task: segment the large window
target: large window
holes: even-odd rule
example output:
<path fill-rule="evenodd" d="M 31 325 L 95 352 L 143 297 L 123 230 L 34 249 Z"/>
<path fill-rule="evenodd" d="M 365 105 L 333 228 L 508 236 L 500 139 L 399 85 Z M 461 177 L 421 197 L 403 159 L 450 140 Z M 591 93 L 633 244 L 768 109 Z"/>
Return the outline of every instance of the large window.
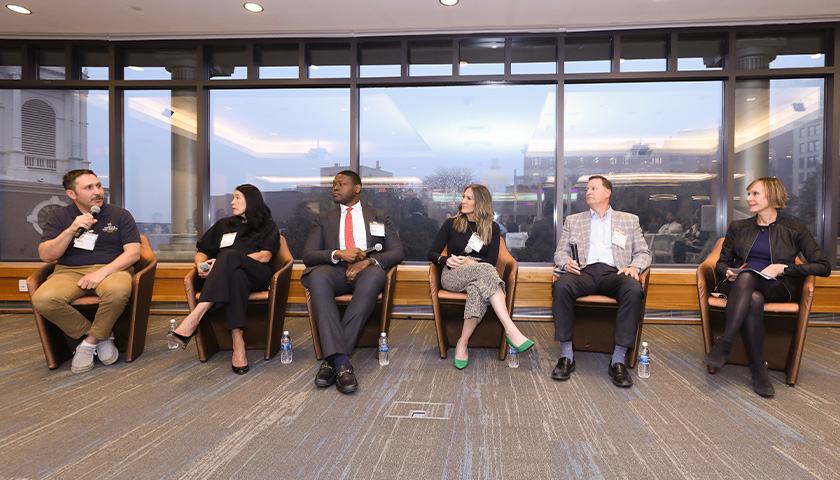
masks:
<path fill-rule="evenodd" d="M 504 225 L 508 247 L 516 258 L 522 261 L 550 262 L 555 247 L 554 198 L 556 127 L 556 86 L 531 85 L 527 86 L 487 86 L 376 88 L 364 89 L 361 94 L 360 143 L 361 176 L 374 187 L 366 190 L 371 199 L 388 208 L 400 231 L 407 259 L 426 261 L 429 248 L 442 221 L 457 213 L 463 187 L 479 182 L 490 189 L 498 222 Z"/>
<path fill-rule="evenodd" d="M 715 240 L 716 222 L 715 193 L 720 186 L 722 83 L 714 82 L 567 85 L 565 108 L 565 146 L 562 177 L 564 197 L 564 215 L 588 210 L 584 192 L 589 174 L 606 175 L 614 185 L 611 203 L 614 209 L 637 214 L 656 264 L 699 263 L 708 253 Z"/>
<path fill-rule="evenodd" d="M 336 173 L 350 168 L 350 98 L 348 89 L 262 89 L 258 90 L 221 90 L 211 92 L 210 181 L 210 209 L 206 225 L 232 214 L 230 207 L 233 191 L 240 184 L 251 183 L 260 189 L 275 221 L 286 238 L 293 257 L 300 260 L 313 215 L 334 207 L 331 195 L 331 184 Z"/>
<path fill-rule="evenodd" d="M 62 186 L 62 175 L 70 170 L 82 168 L 90 169 L 97 173 L 109 195 L 108 93 L 100 91 L 68 90 L 0 90 L 0 259 L 38 260 L 37 249 L 46 219 L 52 209 L 72 202 Z"/>
<path fill-rule="evenodd" d="M 750 216 L 746 200 L 746 188 L 754 179 L 768 176 L 781 178 L 790 196 L 784 214 L 805 221 L 812 232 L 820 239 L 822 232 L 822 222 L 815 221 L 823 215 L 822 201 L 824 189 L 823 168 L 824 108 L 824 81 L 820 79 L 795 79 L 769 80 L 741 80 L 736 83 L 735 154 L 735 177 L 733 197 L 734 219 Z"/>
<path fill-rule="evenodd" d="M 147 236 L 159 260 L 179 261 L 190 260 L 194 257 L 200 204 L 197 194 L 198 170 L 196 139 L 196 96 L 194 90 L 148 91 L 125 91 L 124 104 L 125 113 L 124 128 L 125 160 L 125 206 L 133 215 L 141 233 Z"/>

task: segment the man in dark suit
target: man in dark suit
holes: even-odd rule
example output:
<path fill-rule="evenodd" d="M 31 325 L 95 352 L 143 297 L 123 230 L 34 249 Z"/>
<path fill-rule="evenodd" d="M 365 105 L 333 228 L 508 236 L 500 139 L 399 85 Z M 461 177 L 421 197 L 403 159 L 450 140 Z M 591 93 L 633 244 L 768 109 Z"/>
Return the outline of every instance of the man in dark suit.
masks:
<path fill-rule="evenodd" d="M 565 221 L 554 257 L 556 280 L 552 286 L 552 309 L 555 325 L 555 340 L 561 342 L 561 356 L 552 374 L 552 378 L 559 381 L 568 380 L 575 369 L 572 345 L 574 326 L 574 303 L 578 297 L 593 294 L 607 295 L 618 300 L 619 304 L 616 322 L 615 349 L 607 370 L 615 386 L 632 387 L 632 380 L 625 364 L 626 351 L 634 345 L 638 323 L 642 318 L 644 293 L 638 275 L 651 264 L 651 254 L 643 237 L 638 217 L 629 213 L 614 211 L 609 204 L 613 184 L 601 175 L 590 176 L 586 191 L 587 211 L 568 216 Z M 571 243 L 576 245 L 578 258 L 572 258 Z"/>
<path fill-rule="evenodd" d="M 360 205 L 359 198 L 362 186 L 361 178 L 354 171 L 346 170 L 337 174 L 333 182 L 333 200 L 340 206 L 315 217 L 304 248 L 303 261 L 306 267 L 300 281 L 310 292 L 313 317 L 318 325 L 322 348 L 326 357 L 316 374 L 315 383 L 318 387 L 330 387 L 334 382 L 341 393 L 353 393 L 359 388 L 349 357 L 364 325 L 374 308 L 385 283 L 387 270 L 403 261 L 403 249 L 397 232 L 386 211 Z M 340 316 L 334 297 L 350 293 L 354 295 L 343 317 Z M 381 251 L 374 251 L 377 244 L 381 245 Z"/>

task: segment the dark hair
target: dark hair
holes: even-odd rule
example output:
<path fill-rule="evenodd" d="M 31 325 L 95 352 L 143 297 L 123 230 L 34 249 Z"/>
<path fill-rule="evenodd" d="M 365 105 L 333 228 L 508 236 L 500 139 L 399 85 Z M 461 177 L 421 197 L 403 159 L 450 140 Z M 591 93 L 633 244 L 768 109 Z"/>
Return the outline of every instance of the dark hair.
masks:
<path fill-rule="evenodd" d="M 92 170 L 86 169 L 76 169 L 68 172 L 63 176 L 62 180 L 62 184 L 65 190 L 74 190 L 75 188 L 76 179 L 80 176 L 87 174 L 97 176 Z"/>
<path fill-rule="evenodd" d="M 335 175 L 337 176 L 340 175 L 346 176 L 350 178 L 353 185 L 361 185 L 362 183 L 361 177 L 355 172 L 351 170 L 344 170 Z"/>
<path fill-rule="evenodd" d="M 601 175 L 591 175 L 588 180 L 591 181 L 595 179 L 600 179 L 604 187 L 608 190 L 612 191 L 612 182 L 605 177 Z"/>
<path fill-rule="evenodd" d="M 255 186 L 251 184 L 243 184 L 236 187 L 235 190 L 241 192 L 246 202 L 246 209 L 244 213 L 247 229 L 245 236 L 249 236 L 257 234 L 267 222 L 271 220 L 271 213 L 269 208 L 265 203 L 262 195 L 259 189 Z M 238 219 L 234 218 L 231 223 L 236 223 Z"/>

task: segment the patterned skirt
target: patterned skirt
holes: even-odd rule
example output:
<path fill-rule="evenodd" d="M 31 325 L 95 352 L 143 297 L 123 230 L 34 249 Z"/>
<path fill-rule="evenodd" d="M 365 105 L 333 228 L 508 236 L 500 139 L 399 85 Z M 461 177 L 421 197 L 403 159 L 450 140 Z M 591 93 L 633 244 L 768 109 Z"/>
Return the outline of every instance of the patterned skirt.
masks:
<path fill-rule="evenodd" d="M 450 269 L 444 267 L 441 277 L 441 284 L 444 289 L 454 292 L 467 292 L 467 298 L 465 307 L 464 318 L 477 318 L 480 323 L 489 305 L 489 299 L 496 291 L 500 285 L 504 292 L 505 284 L 500 278 L 495 267 L 487 262 L 479 262 L 474 264 L 469 264 Z"/>

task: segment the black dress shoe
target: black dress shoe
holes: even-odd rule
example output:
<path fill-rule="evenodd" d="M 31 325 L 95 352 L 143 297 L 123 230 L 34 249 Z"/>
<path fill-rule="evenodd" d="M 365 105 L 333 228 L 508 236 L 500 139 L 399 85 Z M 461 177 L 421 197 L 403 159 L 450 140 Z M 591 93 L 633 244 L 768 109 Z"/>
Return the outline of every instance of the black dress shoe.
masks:
<path fill-rule="evenodd" d="M 338 391 L 344 394 L 348 394 L 356 392 L 358 384 L 351 366 L 344 365 L 338 368 L 336 379 L 335 383 Z"/>
<path fill-rule="evenodd" d="M 625 364 L 621 363 L 616 363 L 608 365 L 608 374 L 611 376 L 613 384 L 619 387 L 625 388 L 633 386 L 633 382 L 629 372 Z"/>
<path fill-rule="evenodd" d="M 561 357 L 552 373 L 552 379 L 559 381 L 564 381 L 569 379 L 572 372 L 574 372 L 576 367 L 576 363 L 572 360 L 566 357 Z"/>
<path fill-rule="evenodd" d="M 334 368 L 325 360 L 324 360 L 320 366 L 319 370 L 316 374 L 315 381 L 316 386 L 321 388 L 325 388 L 330 386 L 336 382 L 336 372 Z"/>
<path fill-rule="evenodd" d="M 232 371 L 237 374 L 239 375 L 243 375 L 249 371 L 249 365 L 247 364 L 243 367 L 238 367 L 232 364 L 231 365 Z"/>

